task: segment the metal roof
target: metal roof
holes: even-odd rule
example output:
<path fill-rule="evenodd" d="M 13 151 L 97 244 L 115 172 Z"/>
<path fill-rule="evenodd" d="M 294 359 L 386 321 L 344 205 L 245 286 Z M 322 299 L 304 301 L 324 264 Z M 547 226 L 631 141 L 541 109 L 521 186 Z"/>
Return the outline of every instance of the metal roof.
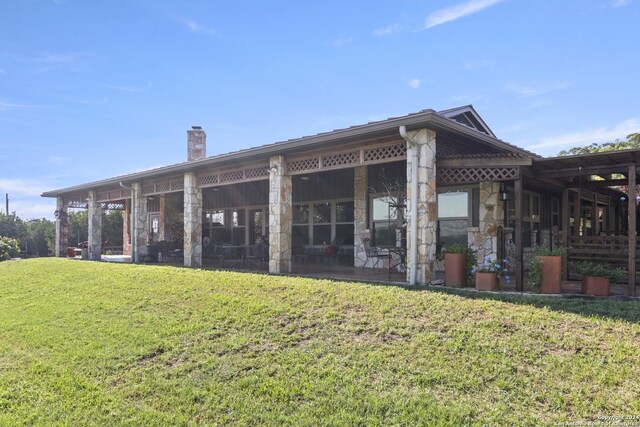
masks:
<path fill-rule="evenodd" d="M 52 197 L 109 186 L 118 186 L 120 182 L 130 183 L 150 178 L 159 178 L 178 175 L 187 171 L 198 171 L 206 168 L 227 166 L 235 163 L 267 159 L 272 155 L 290 154 L 314 148 L 322 148 L 369 138 L 398 135 L 398 128 L 403 125 L 412 130 L 427 128 L 437 131 L 444 131 L 489 145 L 496 149 L 512 153 L 517 156 L 528 157 L 540 157 L 535 154 L 510 144 L 446 117 L 446 113 L 454 110 L 446 110 L 441 113 L 429 109 L 414 113 L 335 130 L 236 151 L 190 162 L 184 162 L 139 172 L 46 192 L 42 193 L 42 197 Z M 473 106 L 460 107 L 465 111 L 473 110 Z"/>

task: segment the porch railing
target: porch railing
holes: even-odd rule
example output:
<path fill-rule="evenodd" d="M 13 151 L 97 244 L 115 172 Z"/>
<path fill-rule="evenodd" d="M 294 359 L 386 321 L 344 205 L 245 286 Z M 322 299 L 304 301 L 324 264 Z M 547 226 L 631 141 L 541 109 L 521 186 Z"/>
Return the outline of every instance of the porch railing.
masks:
<path fill-rule="evenodd" d="M 572 263 L 583 261 L 592 261 L 598 263 L 606 264 L 612 267 L 621 268 L 626 272 L 628 269 L 628 236 L 581 236 L 579 237 L 570 237 L 567 252 L 567 256 L 569 267 L 568 271 L 570 280 L 579 280 L 580 276 L 571 267 Z M 635 250 L 640 254 L 640 243 Z M 636 261 L 636 271 L 638 271 L 638 261 Z M 622 281 L 627 281 L 626 274 Z"/>

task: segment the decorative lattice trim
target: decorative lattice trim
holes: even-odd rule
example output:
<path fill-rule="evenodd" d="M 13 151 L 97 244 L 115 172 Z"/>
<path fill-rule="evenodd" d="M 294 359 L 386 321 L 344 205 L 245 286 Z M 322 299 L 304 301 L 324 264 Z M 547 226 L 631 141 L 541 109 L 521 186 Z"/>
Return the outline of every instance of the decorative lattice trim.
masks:
<path fill-rule="evenodd" d="M 214 185 L 218 183 L 218 174 L 214 175 L 199 176 L 197 182 L 198 186 L 203 186 Z"/>
<path fill-rule="evenodd" d="M 120 203 L 112 202 L 108 202 L 106 203 L 102 203 L 101 206 L 103 210 L 125 210 L 125 204 L 121 202 Z"/>
<path fill-rule="evenodd" d="M 244 179 L 244 175 L 243 170 L 237 170 L 233 171 L 230 171 L 221 173 L 219 178 L 219 182 L 222 183 L 227 183 L 237 181 L 241 181 Z"/>
<path fill-rule="evenodd" d="M 519 176 L 517 168 L 509 167 L 478 168 L 437 168 L 437 174 L 438 184 L 455 184 L 477 182 L 498 181 L 515 179 Z"/>
<path fill-rule="evenodd" d="M 323 156 L 322 157 L 322 168 L 330 168 L 338 166 L 355 165 L 360 163 L 360 151 L 353 151 L 351 152 L 341 153 Z"/>
<path fill-rule="evenodd" d="M 245 178 L 246 179 L 250 179 L 264 177 L 268 177 L 270 173 L 270 169 L 269 166 L 265 166 L 261 167 L 249 168 L 244 170 Z"/>
<path fill-rule="evenodd" d="M 289 161 L 287 164 L 287 172 L 290 173 L 310 171 L 318 170 L 320 167 L 320 162 L 318 157 L 309 158 L 305 159 Z"/>
<path fill-rule="evenodd" d="M 398 159 L 406 157 L 407 148 L 405 143 L 399 143 L 392 145 L 386 146 L 376 147 L 369 149 L 365 149 L 363 158 L 365 163 L 368 162 L 389 159 Z"/>

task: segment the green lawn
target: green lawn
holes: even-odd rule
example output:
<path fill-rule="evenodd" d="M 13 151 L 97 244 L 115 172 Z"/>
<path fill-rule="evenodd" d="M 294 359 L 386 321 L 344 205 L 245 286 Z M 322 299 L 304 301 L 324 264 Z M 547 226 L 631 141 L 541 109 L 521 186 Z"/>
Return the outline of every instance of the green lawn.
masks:
<path fill-rule="evenodd" d="M 461 425 L 466 424 L 537 425 L 563 421 L 597 421 L 599 416 L 640 416 L 640 302 L 631 302 L 503 296 L 485 298 L 462 292 L 431 291 L 239 273 L 203 271 L 169 267 L 123 265 L 55 259 L 0 262 L 0 425 L 320 425 Z"/>

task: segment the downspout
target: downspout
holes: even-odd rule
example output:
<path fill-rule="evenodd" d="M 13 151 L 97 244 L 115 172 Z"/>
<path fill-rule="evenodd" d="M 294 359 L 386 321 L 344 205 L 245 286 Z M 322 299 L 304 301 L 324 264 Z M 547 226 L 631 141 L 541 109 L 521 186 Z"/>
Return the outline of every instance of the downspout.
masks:
<path fill-rule="evenodd" d="M 417 236 L 418 228 L 418 193 L 419 189 L 418 184 L 418 143 L 413 137 L 409 136 L 404 125 L 399 127 L 399 132 L 402 138 L 413 148 L 411 151 L 411 190 L 410 209 L 409 216 L 411 220 L 410 225 L 410 251 L 409 255 L 410 265 L 410 270 L 409 285 L 417 285 L 417 269 L 418 253 L 417 246 L 418 240 Z"/>
<path fill-rule="evenodd" d="M 136 196 L 134 187 L 125 185 L 122 181 L 118 184 L 123 188 L 131 191 L 131 222 L 130 227 L 131 263 L 135 263 L 137 250 L 136 245 L 136 233 L 135 229 L 136 219 L 136 215 L 135 200 Z"/>

